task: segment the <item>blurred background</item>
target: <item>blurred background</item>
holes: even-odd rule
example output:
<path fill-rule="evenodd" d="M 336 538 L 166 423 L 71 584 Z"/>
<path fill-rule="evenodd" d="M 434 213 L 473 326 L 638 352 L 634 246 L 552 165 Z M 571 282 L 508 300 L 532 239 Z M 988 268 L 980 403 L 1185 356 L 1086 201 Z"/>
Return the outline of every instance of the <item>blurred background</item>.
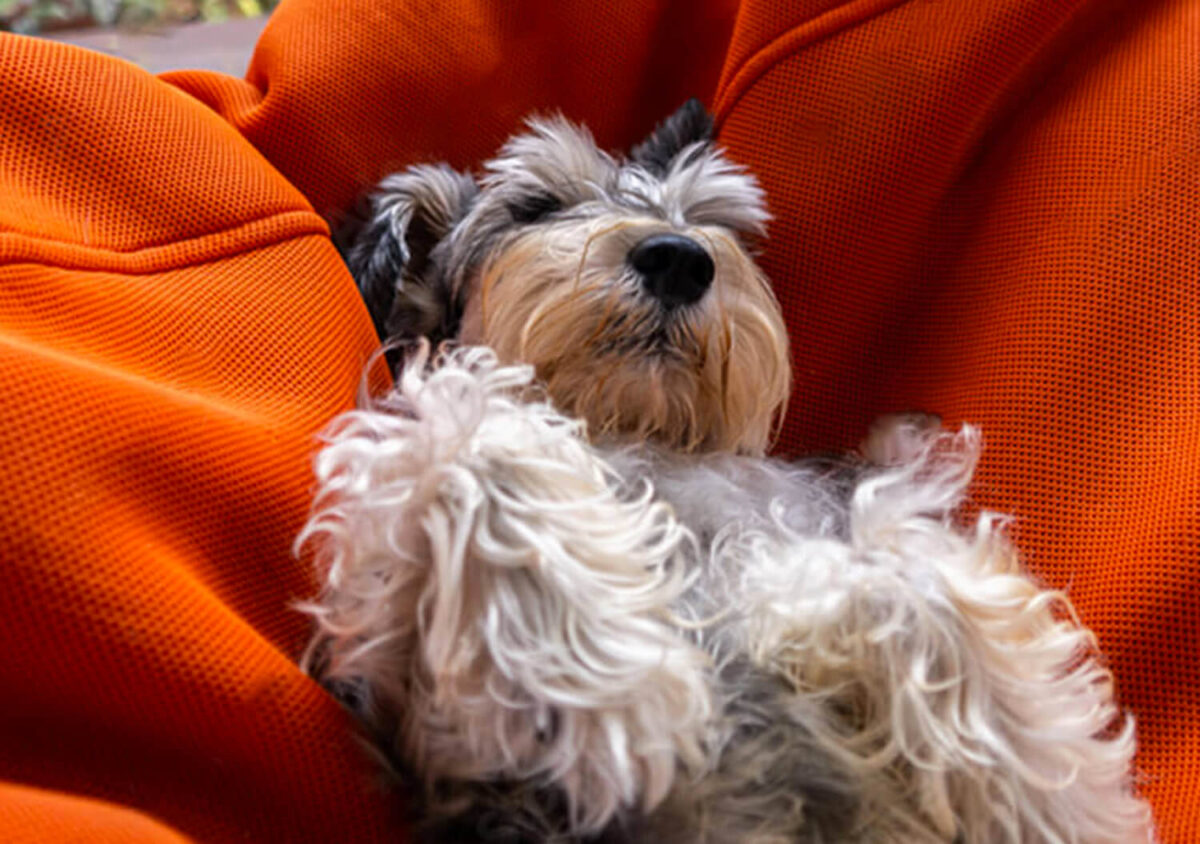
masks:
<path fill-rule="evenodd" d="M 152 72 L 196 67 L 243 76 L 255 43 L 270 12 L 280 0 L 0 0 L 0 30 L 53 38 L 129 60 Z"/>

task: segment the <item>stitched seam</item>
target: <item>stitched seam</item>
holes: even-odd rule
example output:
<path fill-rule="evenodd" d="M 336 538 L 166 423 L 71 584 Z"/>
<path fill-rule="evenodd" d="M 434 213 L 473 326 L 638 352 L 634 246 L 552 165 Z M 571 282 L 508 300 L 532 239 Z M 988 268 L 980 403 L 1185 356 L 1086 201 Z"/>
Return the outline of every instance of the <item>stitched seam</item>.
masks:
<path fill-rule="evenodd" d="M 328 236 L 328 226 L 317 214 L 307 211 L 290 211 L 270 215 L 226 228 L 180 240 L 161 243 L 129 250 L 118 250 L 89 246 L 76 242 L 36 236 L 13 231 L 0 232 L 0 267 L 28 264 L 133 275 L 146 275 L 189 266 L 199 266 L 293 239 L 312 236 Z M 232 243 L 217 254 L 190 256 L 185 253 L 190 249 L 202 248 L 205 241 L 269 226 L 275 219 L 281 222 L 278 230 L 268 229 L 244 243 Z M 20 244 L 27 244 L 36 249 L 39 245 L 67 253 L 62 255 L 21 255 Z M 4 256 L 5 240 L 18 245 L 15 255 Z"/>
<path fill-rule="evenodd" d="M 9 267 L 30 266 L 46 267 L 74 272 L 105 273 L 131 277 L 156 275 L 172 271 L 203 266 L 216 263 L 261 249 L 271 247 L 294 240 L 322 235 L 318 231 L 285 233 L 277 237 L 235 247 L 229 251 L 201 258 L 174 261 L 142 268 L 122 268 L 111 265 L 95 265 L 82 261 L 67 263 L 34 256 L 14 258 L 10 260 L 0 259 L 0 272 Z"/>
<path fill-rule="evenodd" d="M 718 95 L 715 111 L 715 121 L 719 127 L 749 90 L 764 76 L 796 52 L 794 48 L 807 47 L 863 24 L 906 4 L 909 0 L 864 0 L 856 5 L 863 8 L 847 12 L 847 6 L 840 6 L 796 25 L 772 39 L 749 56 L 729 76 L 729 83 Z M 793 48 L 770 61 L 770 56 L 786 44 Z M 762 67 L 755 67 L 761 61 Z"/>
<path fill-rule="evenodd" d="M 46 343 L 34 340 L 0 329 L 0 358 L 6 354 L 18 354 L 34 357 L 44 362 L 51 362 L 63 368 L 70 368 L 125 384 L 137 386 L 140 390 L 165 394 L 180 403 L 217 412 L 242 422 L 263 426 L 271 421 L 263 413 L 247 411 L 232 402 L 215 400 L 185 385 L 178 385 L 135 372 L 121 366 L 98 361 L 88 356 L 61 351 Z"/>
<path fill-rule="evenodd" d="M 244 221 L 219 229 L 190 236 L 180 240 L 169 240 L 147 244 L 128 249 L 119 249 L 85 244 L 78 241 L 53 238 L 12 229 L 0 230 L 0 236 L 12 236 L 23 240 L 116 255 L 126 256 L 168 247 L 187 244 L 202 239 L 215 237 L 265 223 L 273 219 L 301 215 L 308 216 L 324 225 L 324 221 L 314 212 L 302 209 L 276 212 L 262 217 Z"/>

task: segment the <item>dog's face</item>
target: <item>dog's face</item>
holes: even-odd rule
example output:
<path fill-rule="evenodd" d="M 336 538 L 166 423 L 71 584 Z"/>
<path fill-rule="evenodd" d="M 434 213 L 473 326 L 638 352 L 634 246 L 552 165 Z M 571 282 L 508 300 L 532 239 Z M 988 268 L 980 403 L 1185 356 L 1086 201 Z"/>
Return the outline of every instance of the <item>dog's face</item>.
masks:
<path fill-rule="evenodd" d="M 710 143 L 711 122 L 698 103 L 685 105 L 625 160 L 600 152 L 587 131 L 558 118 L 529 121 L 529 132 L 510 139 L 477 182 L 446 167 L 416 167 L 383 181 L 371 221 L 349 254 L 350 264 L 384 335 L 419 335 L 493 347 L 503 361 L 532 363 L 555 403 L 565 412 L 586 419 L 590 436 L 650 439 L 680 450 L 733 450 L 760 454 L 767 446 L 791 381 L 786 331 L 771 287 L 747 253 L 742 239 L 761 234 L 767 216 L 758 184 Z"/>

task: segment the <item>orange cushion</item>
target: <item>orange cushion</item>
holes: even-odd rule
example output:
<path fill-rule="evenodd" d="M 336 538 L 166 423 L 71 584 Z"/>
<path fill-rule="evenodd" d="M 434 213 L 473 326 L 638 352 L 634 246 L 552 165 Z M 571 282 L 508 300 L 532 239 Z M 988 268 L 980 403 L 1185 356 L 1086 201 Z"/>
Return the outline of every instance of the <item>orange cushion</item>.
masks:
<path fill-rule="evenodd" d="M 760 174 L 777 217 L 763 263 L 781 298 L 794 344 L 796 386 L 781 445 L 787 450 L 852 444 L 873 417 L 888 410 L 920 408 L 981 425 L 987 448 L 974 491 L 979 504 L 1016 516 L 1014 533 L 1030 566 L 1047 581 L 1067 590 L 1111 661 L 1121 702 L 1137 716 L 1141 744 L 1137 762 L 1165 842 L 1200 842 L 1200 213 L 1200 3 L 1193 1 L 1056 3 L 1013 1 L 799 3 L 820 8 L 786 15 L 764 0 L 760 15 L 740 22 L 734 40 L 743 59 L 727 64 L 716 99 L 722 139 Z"/>
<path fill-rule="evenodd" d="M 1195 206 L 1199 173 L 1200 7 L 1188 0 L 1155 3 L 879 0 L 618 1 L 582 11 L 553 0 L 527 3 L 287 0 L 268 26 L 245 81 L 192 71 L 156 79 L 108 58 L 14 36 L 0 36 L 0 416 L 7 470 L 0 473 L 0 622 L 8 648 L 0 666 L 0 840 L 175 841 L 393 841 L 401 820 L 335 705 L 293 667 L 307 624 L 288 606 L 315 588 L 306 561 L 292 558 L 289 544 L 306 514 L 315 431 L 350 403 L 372 341 L 370 324 L 322 223 L 387 170 L 432 157 L 466 167 L 492 152 L 528 110 L 556 108 L 591 125 L 604 145 L 626 146 L 689 94 L 715 104 L 723 141 L 764 179 L 777 218 L 764 258 L 794 330 L 797 389 L 780 445 L 784 451 L 852 444 L 879 411 L 918 407 L 981 423 L 990 444 L 976 493 L 981 504 L 1017 515 L 1016 534 L 1037 572 L 1069 590 L 1111 657 L 1123 701 L 1139 716 L 1145 784 L 1166 841 L 1200 840 L 1200 591 L 1200 317 Z"/>

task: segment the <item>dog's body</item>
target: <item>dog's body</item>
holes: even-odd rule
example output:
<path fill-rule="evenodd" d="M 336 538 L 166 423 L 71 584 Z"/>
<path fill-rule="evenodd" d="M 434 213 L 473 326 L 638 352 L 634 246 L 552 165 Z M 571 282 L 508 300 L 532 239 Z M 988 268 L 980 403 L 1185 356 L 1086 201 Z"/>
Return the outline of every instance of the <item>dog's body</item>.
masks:
<path fill-rule="evenodd" d="M 732 842 L 1132 842 L 1152 839 L 1150 816 L 1131 788 L 1132 723 L 1118 726 L 1110 679 L 1062 595 L 1041 590 L 1021 570 L 996 518 L 985 514 L 968 527 L 955 519 L 979 451 L 975 431 L 945 434 L 926 417 L 897 417 L 880 426 L 859 458 L 787 464 L 761 456 L 788 388 L 787 343 L 774 297 L 737 238 L 766 220 L 756 185 L 710 145 L 703 112 L 689 104 L 623 163 L 599 153 L 580 130 L 552 121 L 509 143 L 480 187 L 447 169 L 420 168 L 390 179 L 348 256 L 380 331 L 483 344 L 430 354 L 427 343 L 410 354 L 391 393 L 336 422 L 316 467 L 321 491 L 302 540 L 316 538 L 327 576 L 312 653 L 313 671 L 352 702 L 380 746 L 423 784 L 423 827 L 427 840 Z"/>

